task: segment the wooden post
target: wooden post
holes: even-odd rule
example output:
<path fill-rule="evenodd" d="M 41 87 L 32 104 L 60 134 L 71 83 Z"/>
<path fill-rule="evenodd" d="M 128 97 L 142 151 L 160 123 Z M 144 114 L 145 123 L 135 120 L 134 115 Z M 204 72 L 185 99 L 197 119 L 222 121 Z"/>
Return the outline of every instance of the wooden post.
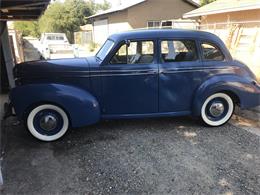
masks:
<path fill-rule="evenodd" d="M 0 24 L 0 29 L 1 34 L 0 41 L 2 45 L 3 55 L 4 60 L 7 72 L 9 84 L 10 87 L 13 88 L 15 87 L 15 84 L 13 74 L 13 68 L 15 64 L 14 63 L 12 56 L 11 48 L 10 46 L 8 32 L 7 26 L 7 22 L 5 21 L 1 21 Z"/>

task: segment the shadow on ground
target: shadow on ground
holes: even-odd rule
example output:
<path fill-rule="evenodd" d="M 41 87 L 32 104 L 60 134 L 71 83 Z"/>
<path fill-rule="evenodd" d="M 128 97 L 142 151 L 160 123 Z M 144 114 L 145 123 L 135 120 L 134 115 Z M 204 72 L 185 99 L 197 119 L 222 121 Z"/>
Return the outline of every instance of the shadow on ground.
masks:
<path fill-rule="evenodd" d="M 97 125 L 71 131 L 61 140 L 50 143 L 39 142 L 28 133 L 23 126 L 17 123 L 14 117 L 4 122 L 5 136 L 5 157 L 3 170 L 5 183 L 3 193 L 46 194 L 64 193 L 99 194 L 120 194 L 124 193 L 135 194 L 238 194 L 256 194 L 260 192 L 260 138 L 240 128 L 228 124 L 220 128 L 210 128 L 204 127 L 194 119 L 188 118 L 173 118 L 133 120 L 105 121 Z"/>

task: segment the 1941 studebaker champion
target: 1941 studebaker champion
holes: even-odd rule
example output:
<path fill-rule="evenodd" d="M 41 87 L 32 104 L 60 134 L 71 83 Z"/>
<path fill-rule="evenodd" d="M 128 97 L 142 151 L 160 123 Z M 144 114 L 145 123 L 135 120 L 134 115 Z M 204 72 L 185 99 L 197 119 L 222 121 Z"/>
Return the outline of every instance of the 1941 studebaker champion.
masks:
<path fill-rule="evenodd" d="M 116 34 L 109 37 L 97 54 L 93 57 L 78 59 L 66 59 L 28 62 L 16 65 L 14 73 L 16 80 L 16 87 L 10 92 L 10 103 L 19 119 L 24 121 L 32 135 L 43 141 L 51 141 L 56 140 L 64 135 L 70 127 L 75 128 L 90 125 L 96 123 L 102 119 L 139 118 L 148 117 L 179 116 L 189 115 L 201 117 L 205 124 L 216 127 L 225 124 L 232 116 L 235 105 L 239 105 L 242 109 L 260 105 L 260 87 L 254 75 L 247 66 L 233 59 L 222 41 L 216 36 L 206 32 L 182 30 L 142 30 Z"/>

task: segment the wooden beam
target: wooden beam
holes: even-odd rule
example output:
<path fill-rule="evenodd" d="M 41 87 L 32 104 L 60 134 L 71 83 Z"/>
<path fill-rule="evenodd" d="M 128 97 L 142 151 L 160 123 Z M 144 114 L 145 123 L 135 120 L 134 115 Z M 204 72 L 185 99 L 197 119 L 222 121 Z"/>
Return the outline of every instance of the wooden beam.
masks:
<path fill-rule="evenodd" d="M 9 84 L 11 88 L 15 87 L 15 83 L 13 73 L 13 68 L 15 64 L 14 63 L 12 56 L 11 49 L 9 41 L 9 37 L 7 27 L 7 22 L 0 22 L 1 30 L 0 42 L 1 42 L 3 50 L 4 59 L 6 67 L 8 78 Z"/>
<path fill-rule="evenodd" d="M 11 16 L 15 17 L 18 16 L 39 16 L 41 14 L 41 10 L 29 10 L 31 11 L 23 10 L 10 10 L 7 12 L 2 12 L 1 10 L 0 14 L 0 18 L 4 17 L 8 16 L 6 17 Z"/>
<path fill-rule="evenodd" d="M 6 16 L 4 17 L 1 16 L 0 19 L 0 21 L 14 21 L 18 20 L 25 21 L 23 20 L 29 21 L 34 20 L 38 20 L 39 16 L 23 16 L 9 17 Z"/>
<path fill-rule="evenodd" d="M 18 7 L 6 9 L 2 9 L 5 10 L 11 11 L 14 10 L 28 10 L 26 11 L 31 10 L 42 10 L 42 6 L 38 6 L 40 5 L 36 6 L 24 7 Z"/>
<path fill-rule="evenodd" d="M 2 0 L 1 5 L 1 9 L 0 7 L 1 11 L 3 9 L 9 9 L 17 7 L 28 7 L 33 6 L 42 5 L 43 7 L 51 1 L 49 0 L 19 0 L 21 1 L 15 0 Z"/>

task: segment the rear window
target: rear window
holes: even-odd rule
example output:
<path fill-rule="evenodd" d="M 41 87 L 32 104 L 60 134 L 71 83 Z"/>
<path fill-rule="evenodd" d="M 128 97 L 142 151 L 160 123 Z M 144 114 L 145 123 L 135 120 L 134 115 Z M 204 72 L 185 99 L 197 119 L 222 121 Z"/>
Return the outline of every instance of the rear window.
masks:
<path fill-rule="evenodd" d="M 205 60 L 222 61 L 226 58 L 224 56 L 223 54 L 219 48 L 214 44 L 212 43 L 205 42 L 201 44 L 203 55 L 203 59 Z"/>

